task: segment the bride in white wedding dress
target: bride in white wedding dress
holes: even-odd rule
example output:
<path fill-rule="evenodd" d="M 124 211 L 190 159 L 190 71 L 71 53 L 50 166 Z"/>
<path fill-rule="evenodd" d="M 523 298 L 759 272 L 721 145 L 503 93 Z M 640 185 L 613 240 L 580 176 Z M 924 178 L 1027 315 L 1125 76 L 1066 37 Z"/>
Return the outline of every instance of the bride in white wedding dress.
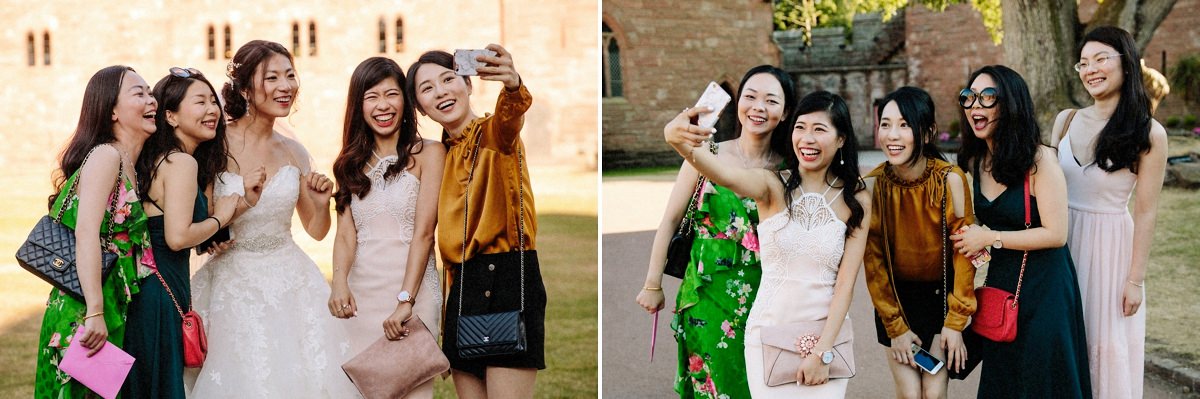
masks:
<path fill-rule="evenodd" d="M 359 394 L 339 366 L 346 358 L 349 345 L 344 333 L 328 313 L 326 302 L 330 289 L 316 265 L 293 240 L 291 233 L 292 209 L 297 210 L 306 233 L 320 241 L 330 228 L 329 204 L 333 185 L 326 176 L 311 171 L 307 151 L 298 142 L 271 130 L 276 118 L 289 115 L 298 87 L 289 52 L 277 43 L 255 40 L 239 49 L 229 70 L 232 81 L 223 88 L 227 112 L 234 120 L 228 127 L 227 146 L 236 166 L 246 176 L 224 171 L 212 189 L 216 193 L 246 190 L 251 202 L 257 197 L 255 206 L 241 205 L 239 218 L 229 228 L 233 243 L 214 256 L 193 276 L 193 304 L 204 320 L 208 343 L 207 359 L 198 373 L 193 370 L 188 377 L 194 383 L 190 398 L 352 398 Z"/>

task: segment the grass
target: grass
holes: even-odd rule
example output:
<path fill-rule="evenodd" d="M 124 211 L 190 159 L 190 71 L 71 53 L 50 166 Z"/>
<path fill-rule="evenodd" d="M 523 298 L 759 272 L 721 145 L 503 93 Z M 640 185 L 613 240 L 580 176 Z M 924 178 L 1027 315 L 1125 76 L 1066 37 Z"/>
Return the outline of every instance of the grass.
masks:
<path fill-rule="evenodd" d="M 556 169 L 548 171 L 531 170 L 538 197 L 539 221 L 538 244 L 543 276 L 549 298 L 546 325 L 546 370 L 538 373 L 535 397 L 595 397 L 598 393 L 598 309 L 597 278 L 598 250 L 595 173 Z M 18 267 L 11 258 L 0 258 L 0 333 L 0 398 L 32 398 L 37 339 L 49 286 Z M 45 200 L 49 187 L 47 173 L 17 169 L 0 176 L 0 184 L 10 188 L 0 212 L 0 254 L 13 254 L 37 219 L 45 214 Z M 330 275 L 332 233 L 322 242 L 311 240 L 299 230 L 299 222 L 293 220 L 294 234 L 301 247 L 313 258 L 326 276 Z M 436 382 L 436 397 L 455 397 L 450 379 Z"/>
<path fill-rule="evenodd" d="M 672 172 L 679 170 L 679 166 L 659 166 L 655 167 L 643 167 L 620 169 L 616 169 L 604 170 L 602 174 L 602 178 L 619 177 L 624 177 L 659 173 L 671 171 Z"/>

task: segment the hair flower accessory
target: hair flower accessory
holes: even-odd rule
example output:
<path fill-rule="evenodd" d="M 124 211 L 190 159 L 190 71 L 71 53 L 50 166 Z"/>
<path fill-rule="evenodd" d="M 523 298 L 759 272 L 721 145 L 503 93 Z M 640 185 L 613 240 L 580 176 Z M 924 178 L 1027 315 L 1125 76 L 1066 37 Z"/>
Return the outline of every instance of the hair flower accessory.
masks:
<path fill-rule="evenodd" d="M 227 64 L 227 71 L 226 76 L 230 79 L 236 83 L 236 79 L 234 75 L 235 75 L 237 70 L 241 65 L 241 63 L 237 63 L 232 61 Z"/>

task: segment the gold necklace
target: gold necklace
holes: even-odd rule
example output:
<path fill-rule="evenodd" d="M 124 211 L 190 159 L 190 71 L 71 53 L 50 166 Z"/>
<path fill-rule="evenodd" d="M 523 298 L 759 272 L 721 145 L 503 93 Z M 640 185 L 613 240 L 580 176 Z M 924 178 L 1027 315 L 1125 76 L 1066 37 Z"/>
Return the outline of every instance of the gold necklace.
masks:
<path fill-rule="evenodd" d="M 748 168 L 762 168 L 770 163 L 769 158 L 769 152 L 767 157 L 760 156 L 757 163 L 752 166 L 747 158 L 746 158 L 741 145 L 740 144 L 740 138 L 736 139 L 734 144 L 737 148 L 736 147 L 735 153 L 742 163 L 743 167 Z"/>

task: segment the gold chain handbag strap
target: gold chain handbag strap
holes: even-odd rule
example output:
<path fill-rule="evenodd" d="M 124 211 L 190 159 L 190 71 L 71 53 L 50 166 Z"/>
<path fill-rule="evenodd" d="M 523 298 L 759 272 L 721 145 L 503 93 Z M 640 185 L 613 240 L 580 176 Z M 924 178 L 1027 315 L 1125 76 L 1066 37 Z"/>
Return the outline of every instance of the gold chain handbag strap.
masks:
<path fill-rule="evenodd" d="M 112 216 L 112 212 L 107 211 L 115 207 L 115 193 L 119 193 L 119 188 L 122 183 L 122 177 L 124 174 L 124 160 L 122 159 L 119 163 L 118 175 L 108 202 L 105 214 L 107 220 L 108 234 L 102 237 L 104 244 L 111 244 L 112 240 L 115 235 Z M 77 190 L 82 171 L 83 166 L 94 152 L 99 146 L 96 146 L 91 149 L 80 164 L 80 168 L 75 172 L 78 174 L 72 182 L 72 184 L 63 198 L 57 214 L 53 219 L 57 223 L 62 224 L 63 215 L 70 202 L 71 198 L 77 195 Z"/>
<path fill-rule="evenodd" d="M 154 273 L 158 278 L 169 295 L 175 307 L 181 318 L 185 317 L 181 307 L 178 303 L 172 291 L 163 277 L 162 277 L 160 272 L 156 270 Z M 191 307 L 189 303 L 189 311 L 191 311 Z"/>
<path fill-rule="evenodd" d="M 468 223 L 469 215 L 468 211 L 470 203 L 470 184 L 472 180 L 482 139 L 479 132 L 475 138 L 475 145 L 471 157 L 471 166 L 469 170 L 468 179 L 464 189 L 464 221 L 462 251 L 462 257 L 460 265 L 460 286 L 458 302 L 458 317 L 462 315 L 463 292 L 465 288 L 465 276 L 467 255 Z M 515 144 L 517 156 L 517 184 L 519 188 L 518 204 L 519 202 L 518 246 L 520 269 L 520 312 L 524 310 L 525 289 L 524 258 L 524 227 L 523 188 L 521 177 L 523 161 L 521 148 L 518 140 Z"/>
<path fill-rule="evenodd" d="M 677 229 L 676 234 L 681 234 L 686 231 L 686 229 L 691 228 L 692 220 L 695 211 L 704 186 L 708 179 L 704 175 L 699 175 L 697 180 L 687 207 Z M 717 143 L 709 141 L 709 151 L 715 155 L 717 152 Z"/>
<path fill-rule="evenodd" d="M 948 298 L 949 294 L 948 287 L 948 271 L 950 260 L 948 253 L 948 225 L 947 220 L 948 216 L 947 199 L 949 187 L 948 186 L 948 176 L 952 172 L 948 169 L 946 175 L 944 176 L 943 185 L 941 225 L 942 229 L 942 244 L 943 288 L 942 292 L 943 306 L 943 322 L 948 314 Z"/>

